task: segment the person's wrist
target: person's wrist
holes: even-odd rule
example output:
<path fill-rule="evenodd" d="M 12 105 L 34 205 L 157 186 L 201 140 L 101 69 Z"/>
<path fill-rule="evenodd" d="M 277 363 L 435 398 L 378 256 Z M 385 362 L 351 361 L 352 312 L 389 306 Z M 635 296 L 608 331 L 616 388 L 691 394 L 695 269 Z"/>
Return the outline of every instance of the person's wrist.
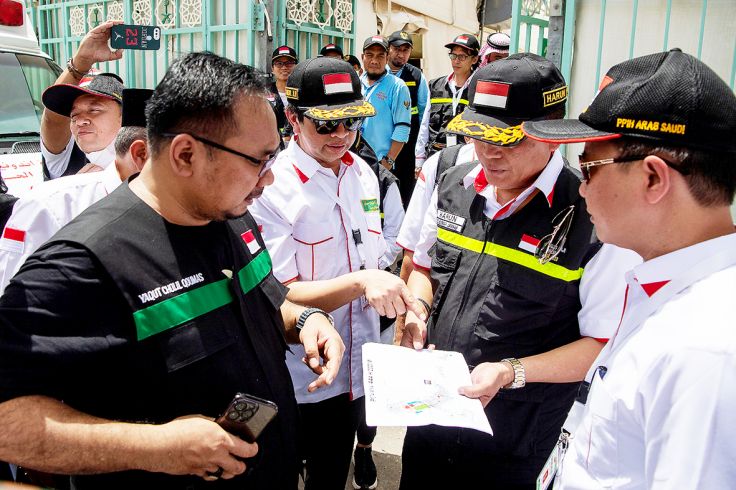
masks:
<path fill-rule="evenodd" d="M 94 64 L 94 61 L 78 54 L 75 54 L 70 60 L 76 70 L 85 74 L 87 74 L 92 68 Z"/>

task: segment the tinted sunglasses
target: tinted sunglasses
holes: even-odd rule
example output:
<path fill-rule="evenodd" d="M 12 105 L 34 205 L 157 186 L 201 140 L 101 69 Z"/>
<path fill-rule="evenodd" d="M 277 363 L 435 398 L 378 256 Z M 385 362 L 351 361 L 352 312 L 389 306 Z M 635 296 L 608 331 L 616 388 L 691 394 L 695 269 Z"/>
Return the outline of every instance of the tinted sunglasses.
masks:
<path fill-rule="evenodd" d="M 583 155 L 579 155 L 579 164 L 583 182 L 588 182 L 591 177 L 591 168 L 611 164 L 615 164 L 633 162 L 642 160 L 649 155 L 631 156 L 629 157 L 613 158 L 589 161 L 582 161 Z M 658 157 L 663 160 L 669 167 L 683 175 L 688 175 L 689 172 L 683 169 L 679 168 L 671 162 L 661 157 Z"/>
<path fill-rule="evenodd" d="M 365 118 L 361 117 L 354 117 L 342 119 L 328 120 L 316 119 L 305 115 L 305 117 L 309 119 L 314 123 L 317 133 L 321 135 L 326 135 L 334 133 L 342 123 L 347 130 L 352 132 L 357 131 L 361 128 Z"/>

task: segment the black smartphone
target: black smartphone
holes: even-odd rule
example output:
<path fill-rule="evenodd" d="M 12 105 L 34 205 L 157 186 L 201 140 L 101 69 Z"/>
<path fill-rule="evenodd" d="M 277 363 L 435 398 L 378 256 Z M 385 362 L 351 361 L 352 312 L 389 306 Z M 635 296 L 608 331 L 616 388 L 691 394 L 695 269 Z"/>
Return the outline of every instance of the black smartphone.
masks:
<path fill-rule="evenodd" d="M 128 49 L 151 50 L 157 50 L 160 48 L 161 34 L 161 28 L 157 26 L 129 25 L 120 24 L 112 26 L 111 30 L 110 45 L 112 49 Z"/>
<path fill-rule="evenodd" d="M 259 435 L 267 425 L 276 415 L 278 411 L 277 405 L 270 401 L 238 392 L 232 400 L 224 413 L 216 419 L 216 422 L 227 431 L 238 436 L 248 442 L 255 442 Z"/>

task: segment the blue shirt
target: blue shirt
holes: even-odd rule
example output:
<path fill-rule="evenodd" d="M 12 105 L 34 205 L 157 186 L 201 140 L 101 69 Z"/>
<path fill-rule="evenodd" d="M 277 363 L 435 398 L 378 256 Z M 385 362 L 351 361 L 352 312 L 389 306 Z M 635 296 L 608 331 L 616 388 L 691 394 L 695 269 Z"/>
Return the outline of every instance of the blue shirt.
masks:
<path fill-rule="evenodd" d="M 366 72 L 361 77 L 362 91 L 364 98 L 376 108 L 376 116 L 367 118 L 363 125 L 362 130 L 363 137 L 374 150 L 379 160 L 388 154 L 392 141 L 407 143 L 409 137 L 411 120 L 411 100 L 409 90 L 403 80 L 391 75 L 387 72 L 379 79 L 369 86 Z"/>

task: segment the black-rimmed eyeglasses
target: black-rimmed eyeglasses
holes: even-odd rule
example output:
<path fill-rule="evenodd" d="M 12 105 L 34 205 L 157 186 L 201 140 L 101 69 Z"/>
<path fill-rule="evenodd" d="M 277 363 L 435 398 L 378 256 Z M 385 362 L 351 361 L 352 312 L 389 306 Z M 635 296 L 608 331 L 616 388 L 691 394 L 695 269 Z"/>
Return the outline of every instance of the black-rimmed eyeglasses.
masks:
<path fill-rule="evenodd" d="M 162 137 L 172 138 L 181 134 L 187 134 L 198 141 L 212 147 L 235 155 L 245 159 L 251 164 L 256 167 L 260 167 L 259 177 L 264 175 L 272 166 L 281 150 L 281 147 L 274 153 L 269 155 L 266 159 L 259 159 L 248 155 L 218 143 L 197 135 L 188 132 L 172 133 L 166 132 L 161 134 Z"/>

